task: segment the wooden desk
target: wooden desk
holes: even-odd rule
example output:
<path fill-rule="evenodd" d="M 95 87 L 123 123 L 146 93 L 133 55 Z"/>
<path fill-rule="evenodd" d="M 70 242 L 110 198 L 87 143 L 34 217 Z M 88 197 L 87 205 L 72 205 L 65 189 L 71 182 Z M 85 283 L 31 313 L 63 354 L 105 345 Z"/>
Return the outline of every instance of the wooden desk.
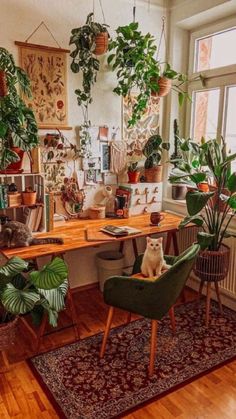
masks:
<path fill-rule="evenodd" d="M 1 249 L 2 253 L 8 258 L 15 256 L 18 256 L 26 260 L 35 259 L 41 256 L 61 254 L 73 250 L 92 247 L 103 244 L 120 242 L 123 243 L 128 240 L 134 240 L 140 237 L 143 237 L 159 233 L 168 233 L 167 244 L 165 251 L 168 254 L 172 238 L 175 251 L 177 253 L 176 231 L 178 230 L 178 226 L 182 218 L 176 215 L 162 212 L 165 217 L 161 222 L 159 226 L 150 226 L 150 214 L 135 216 L 125 219 L 82 220 L 73 220 L 65 222 L 64 224 L 57 227 L 50 233 L 40 233 L 35 237 L 61 237 L 64 241 L 64 245 L 52 244 L 36 245 L 28 247 L 9 249 Z M 137 228 L 141 230 L 140 234 L 121 237 L 111 242 L 107 241 L 86 241 L 86 230 L 89 228 L 99 228 L 109 224 L 120 226 L 125 225 Z"/>

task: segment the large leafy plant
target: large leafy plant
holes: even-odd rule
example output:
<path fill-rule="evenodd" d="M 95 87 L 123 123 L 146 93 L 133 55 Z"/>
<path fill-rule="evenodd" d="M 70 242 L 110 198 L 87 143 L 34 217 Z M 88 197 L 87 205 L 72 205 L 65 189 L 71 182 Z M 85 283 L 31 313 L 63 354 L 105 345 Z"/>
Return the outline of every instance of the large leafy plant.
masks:
<path fill-rule="evenodd" d="M 48 315 L 49 322 L 54 328 L 57 324 L 58 312 L 64 308 L 65 304 L 65 298 L 68 287 L 68 270 L 67 266 L 63 260 L 57 257 L 38 271 L 29 271 L 29 264 L 18 257 L 12 257 L 4 266 L 0 267 L 0 324 L 9 321 L 14 316 L 30 313 L 35 324 L 39 324 L 45 311 Z"/>
<path fill-rule="evenodd" d="M 31 97 L 30 81 L 27 75 L 20 67 L 16 66 L 12 55 L 5 48 L 0 48 L 0 70 L 5 74 L 6 80 L 7 90 L 6 94 L 0 95 L 0 170 L 5 170 L 10 163 L 18 161 L 19 157 L 12 149 L 12 147 L 18 147 L 24 151 L 28 151 L 37 146 L 39 141 L 37 125 L 33 111 L 27 107 L 21 96 L 23 94 L 28 97 Z"/>
<path fill-rule="evenodd" d="M 158 166 L 160 163 L 162 155 L 162 149 L 168 150 L 169 148 L 169 143 L 163 143 L 162 139 L 160 135 L 156 134 L 157 135 L 152 135 L 148 140 L 143 149 L 143 153 L 146 158 L 144 165 L 145 169 L 149 169 Z"/>
<path fill-rule="evenodd" d="M 194 158 L 191 164 L 189 160 L 184 158 L 185 154 L 177 162 L 177 168 L 172 171 L 169 180 L 173 183 L 180 183 L 181 180 L 195 187 L 195 190 L 190 190 L 186 195 L 186 200 L 188 215 L 181 223 L 179 227 L 183 227 L 190 223 L 192 223 L 202 228 L 203 231 L 198 233 L 198 240 L 202 248 L 208 248 L 208 250 L 219 250 L 224 238 L 229 236 L 228 229 L 236 211 L 236 174 L 231 172 L 231 162 L 236 159 L 236 154 L 228 154 L 226 150 L 226 145 L 223 137 L 220 144 L 216 139 L 202 142 L 201 145 L 194 144 L 190 140 L 184 145 L 193 146 L 195 151 Z M 198 184 L 207 180 L 212 180 L 214 185 L 211 189 L 214 189 L 209 192 L 202 192 L 198 190 Z"/>

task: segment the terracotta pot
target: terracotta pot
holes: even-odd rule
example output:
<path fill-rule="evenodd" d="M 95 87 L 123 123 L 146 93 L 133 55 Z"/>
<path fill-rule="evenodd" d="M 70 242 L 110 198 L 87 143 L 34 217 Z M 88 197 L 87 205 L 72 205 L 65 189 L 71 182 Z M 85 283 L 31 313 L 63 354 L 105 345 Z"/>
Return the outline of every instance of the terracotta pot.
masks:
<path fill-rule="evenodd" d="M 108 49 L 108 33 L 106 32 L 102 32 L 98 34 L 95 39 L 96 46 L 94 51 L 92 52 L 96 55 L 102 55 L 106 53 Z"/>
<path fill-rule="evenodd" d="M 4 71 L 0 70 L 0 97 L 4 97 L 7 96 L 8 92 L 8 88 L 7 81 L 6 73 Z"/>
<path fill-rule="evenodd" d="M 17 317 L 13 320 L 6 323 L 0 324 L 0 351 L 3 351 L 9 348 L 10 345 L 14 343 L 16 339 L 16 335 L 18 323 L 18 317 Z"/>
<path fill-rule="evenodd" d="M 159 84 L 159 91 L 157 92 L 151 92 L 151 96 L 159 97 L 163 97 L 169 94 L 169 93 L 171 89 L 172 83 L 171 79 L 165 78 L 166 77 L 160 77 L 157 81 L 158 86 Z"/>
<path fill-rule="evenodd" d="M 144 175 L 146 179 L 146 182 L 153 183 L 158 183 L 162 182 L 163 170 L 163 166 L 161 165 L 160 165 L 147 169 L 145 169 L 145 173 Z"/>
<path fill-rule="evenodd" d="M 23 163 L 24 151 L 17 147 L 11 147 L 11 150 L 15 152 L 18 155 L 19 159 L 17 162 L 12 163 L 4 170 L 0 171 L 0 173 L 18 174 L 19 173 L 23 172 L 22 165 Z"/>
<path fill-rule="evenodd" d="M 35 205 L 36 201 L 36 191 L 31 191 L 29 192 L 22 192 L 22 197 L 23 205 L 27 205 L 30 206 Z"/>
<path fill-rule="evenodd" d="M 226 245 L 222 244 L 219 251 L 212 251 L 208 250 L 200 251 L 197 257 L 196 262 L 194 269 L 194 273 L 203 281 L 221 281 L 227 276 L 229 267 L 230 248 Z"/>
<path fill-rule="evenodd" d="M 209 192 L 209 186 L 207 182 L 202 182 L 197 185 L 198 186 L 198 190 L 202 192 Z"/>
<path fill-rule="evenodd" d="M 176 184 L 177 185 L 172 185 L 172 199 L 177 200 L 184 200 L 186 196 L 187 190 L 187 189 L 186 185 Z"/>
<path fill-rule="evenodd" d="M 129 183 L 138 183 L 139 179 L 140 173 L 139 171 L 129 171 L 128 170 L 127 175 L 128 173 Z"/>

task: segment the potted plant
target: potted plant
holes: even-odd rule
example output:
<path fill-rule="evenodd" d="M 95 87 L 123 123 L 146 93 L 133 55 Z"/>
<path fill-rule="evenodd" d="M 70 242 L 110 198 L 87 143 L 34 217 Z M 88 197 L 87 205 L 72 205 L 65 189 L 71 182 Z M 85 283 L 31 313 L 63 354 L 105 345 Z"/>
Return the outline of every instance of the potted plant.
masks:
<path fill-rule="evenodd" d="M 143 153 L 146 158 L 144 165 L 146 182 L 155 183 L 162 182 L 162 177 L 163 167 L 161 163 L 160 165 L 162 154 L 162 149 L 169 150 L 169 143 L 163 143 L 161 136 L 156 134 L 151 136 L 146 143 L 143 149 Z"/>
<path fill-rule="evenodd" d="M 21 68 L 16 66 L 12 55 L 5 48 L 0 48 L 0 169 L 1 173 L 20 173 L 22 170 L 22 161 L 24 153 L 29 151 L 39 144 L 37 124 L 32 109 L 28 108 L 21 97 L 21 94 L 31 97 L 30 82 L 28 76 Z"/>
<path fill-rule="evenodd" d="M 58 312 L 64 309 L 65 303 L 65 297 L 67 293 L 68 285 L 67 277 L 68 273 L 67 264 L 60 258 L 56 258 L 41 269 L 37 271 L 28 271 L 29 263 L 18 257 L 13 257 L 0 267 L 0 350 L 6 350 L 14 340 L 17 328 L 18 317 L 21 315 L 30 314 L 34 323 L 39 326 L 44 313 L 47 312 L 49 322 L 53 327 L 57 327 Z"/>
<path fill-rule="evenodd" d="M 173 127 L 174 137 L 174 151 L 171 156 L 170 161 L 176 169 L 177 166 L 177 162 L 181 160 L 182 156 L 181 149 L 181 141 L 179 133 L 179 128 L 177 119 L 174 119 Z M 177 200 L 184 200 L 186 195 L 187 189 L 186 185 L 184 184 L 178 183 L 180 184 L 175 183 L 177 184 L 172 184 L 172 199 Z"/>
<path fill-rule="evenodd" d="M 138 183 L 140 175 L 140 169 L 138 166 L 138 165 L 142 158 L 142 152 L 138 152 L 135 150 L 134 150 L 129 153 L 128 152 L 127 167 L 127 171 L 129 182 L 130 183 Z"/>
<path fill-rule="evenodd" d="M 197 258 L 195 270 L 196 273 L 202 281 L 219 281 L 224 279 L 228 271 L 230 249 L 223 243 L 224 237 L 229 237 L 228 228 L 236 212 L 236 174 L 231 172 L 231 162 L 236 159 L 236 154 L 231 155 L 226 153 L 226 145 L 223 138 L 220 144 L 215 140 L 211 140 L 203 143 L 199 148 L 200 156 L 206 170 L 193 174 L 182 171 L 182 179 L 187 180 L 195 185 L 196 190 L 187 192 L 186 197 L 188 216 L 181 222 L 180 227 L 183 227 L 192 222 L 203 229 L 198 234 L 198 240 L 202 249 Z M 207 176 L 214 179 L 216 190 L 209 192 L 203 192 L 198 189 L 199 179 L 206 180 Z M 223 193 L 227 186 L 229 196 Z M 224 208 L 223 213 L 221 207 L 220 203 L 224 203 Z M 179 172 L 178 182 L 181 175 Z M 189 163 L 185 161 L 186 166 Z M 175 180 L 177 179 L 175 174 Z"/>
<path fill-rule="evenodd" d="M 75 90 L 77 98 L 78 105 L 82 107 L 84 122 L 80 134 L 80 142 L 83 155 L 84 153 L 84 149 L 90 138 L 89 135 L 88 130 L 90 123 L 88 116 L 88 107 L 92 102 L 93 99 L 91 91 L 93 86 L 97 79 L 97 75 L 100 68 L 100 63 L 96 56 L 106 53 L 108 46 L 108 42 L 109 34 L 107 29 L 109 25 L 94 22 L 93 17 L 93 13 L 90 13 L 87 17 L 85 25 L 81 27 L 72 29 L 70 40 L 70 45 L 74 45 L 75 49 L 71 52 L 70 56 L 72 57 L 71 69 L 73 73 L 82 73 L 82 87 Z"/>
<path fill-rule="evenodd" d="M 29 186 L 25 188 L 25 191 L 22 191 L 22 200 L 24 205 L 30 206 L 35 205 L 36 201 L 36 197 L 37 197 L 36 191 L 30 186 Z"/>

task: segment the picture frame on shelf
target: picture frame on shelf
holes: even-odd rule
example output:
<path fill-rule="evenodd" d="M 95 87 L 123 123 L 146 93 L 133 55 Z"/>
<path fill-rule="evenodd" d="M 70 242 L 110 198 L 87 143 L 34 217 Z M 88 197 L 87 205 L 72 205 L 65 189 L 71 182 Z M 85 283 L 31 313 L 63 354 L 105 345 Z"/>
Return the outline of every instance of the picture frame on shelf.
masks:
<path fill-rule="evenodd" d="M 110 170 L 110 146 L 109 142 L 101 142 L 100 146 L 101 154 L 101 173 L 108 173 Z"/>

